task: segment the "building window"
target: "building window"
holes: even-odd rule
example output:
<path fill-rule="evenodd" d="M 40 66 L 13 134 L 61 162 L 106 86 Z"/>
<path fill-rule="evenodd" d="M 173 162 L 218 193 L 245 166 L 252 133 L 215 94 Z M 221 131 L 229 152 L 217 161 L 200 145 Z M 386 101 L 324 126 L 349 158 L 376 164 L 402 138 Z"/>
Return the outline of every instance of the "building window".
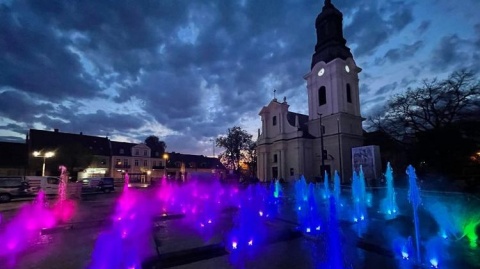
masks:
<path fill-rule="evenodd" d="M 326 104 L 326 90 L 325 86 L 321 86 L 319 90 L 318 89 L 319 102 L 319 106 L 321 106 L 325 104 Z"/>
<path fill-rule="evenodd" d="M 294 176 L 294 168 L 290 168 L 290 176 Z"/>
<path fill-rule="evenodd" d="M 137 148 L 135 151 L 135 156 L 139 156 L 139 150 Z"/>
<path fill-rule="evenodd" d="M 148 160 L 144 160 L 143 166 L 146 167 L 148 166 Z"/>
<path fill-rule="evenodd" d="M 121 160 L 120 159 L 116 159 L 116 163 L 117 165 L 121 165 Z"/>
<path fill-rule="evenodd" d="M 135 160 L 134 162 L 134 166 L 138 167 L 139 165 L 139 160 Z"/>
<path fill-rule="evenodd" d="M 273 158 L 274 156 L 273 160 L 274 158 L 273 162 L 276 163 L 277 163 L 278 159 L 277 154 L 274 154 Z"/>
<path fill-rule="evenodd" d="M 101 162 L 102 165 L 105 165 L 106 163 L 106 159 L 102 159 Z"/>
<path fill-rule="evenodd" d="M 152 161 L 152 166 L 156 166 L 156 161 Z"/>
<path fill-rule="evenodd" d="M 144 154 L 142 155 L 147 156 L 147 150 L 144 150 Z"/>
<path fill-rule="evenodd" d="M 347 102 L 352 103 L 351 89 L 350 84 L 347 83 L 346 86 Z"/>
<path fill-rule="evenodd" d="M 128 163 L 128 159 L 124 159 L 124 166 L 128 166 L 129 162 Z"/>
<path fill-rule="evenodd" d="M 273 126 L 275 126 L 277 122 L 277 120 L 276 116 L 273 116 L 272 123 L 273 121 Z"/>

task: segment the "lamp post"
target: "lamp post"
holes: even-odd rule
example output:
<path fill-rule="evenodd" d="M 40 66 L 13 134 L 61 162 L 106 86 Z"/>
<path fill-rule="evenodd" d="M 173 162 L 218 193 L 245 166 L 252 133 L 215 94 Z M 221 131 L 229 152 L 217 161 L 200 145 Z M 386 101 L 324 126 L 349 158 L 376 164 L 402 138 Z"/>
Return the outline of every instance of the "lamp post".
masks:
<path fill-rule="evenodd" d="M 342 180 L 343 178 L 343 171 L 342 154 L 341 140 L 341 136 L 340 127 L 339 118 L 337 118 L 337 124 L 338 142 L 339 157 L 340 171 L 340 176 Z"/>
<path fill-rule="evenodd" d="M 213 157 L 215 157 L 215 144 L 216 140 L 214 139 L 210 139 L 210 141 L 211 141 L 213 145 L 212 144 Z"/>
<path fill-rule="evenodd" d="M 169 157 L 167 153 L 164 153 L 163 156 L 164 161 L 165 159 L 164 174 L 164 178 L 166 178 L 167 163 L 168 157 Z"/>
<path fill-rule="evenodd" d="M 47 152 L 43 154 L 41 152 L 37 151 L 36 151 L 34 152 L 33 153 L 34 157 L 39 157 L 43 158 L 42 172 L 42 176 L 45 176 L 45 166 L 46 158 L 49 158 L 54 156 L 54 152 Z"/>
<path fill-rule="evenodd" d="M 319 116 L 319 127 L 321 148 L 321 167 L 320 171 L 321 173 L 320 175 L 323 179 L 324 175 L 325 164 L 324 161 L 324 151 L 323 134 L 322 118 L 322 114 L 318 113 L 317 113 Z"/>

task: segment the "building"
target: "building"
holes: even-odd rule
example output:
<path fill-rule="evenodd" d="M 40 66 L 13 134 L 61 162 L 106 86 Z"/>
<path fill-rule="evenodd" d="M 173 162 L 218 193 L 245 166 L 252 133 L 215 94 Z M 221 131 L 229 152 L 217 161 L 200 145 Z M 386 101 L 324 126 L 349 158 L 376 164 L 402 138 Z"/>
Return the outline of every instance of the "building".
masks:
<path fill-rule="evenodd" d="M 30 169 L 29 174 L 40 176 L 42 173 L 42 162 L 41 158 L 36 158 L 32 153 L 39 152 L 43 154 L 47 152 L 54 152 L 54 156 L 46 160 L 45 168 L 45 175 L 57 175 L 59 165 L 64 165 L 70 169 L 69 174 L 81 177 L 86 174 L 90 175 L 101 176 L 108 175 L 110 164 L 110 140 L 106 137 L 101 137 L 85 135 L 81 132 L 77 134 L 60 132 L 58 128 L 53 131 L 30 129 L 26 140 L 28 155 L 28 165 Z"/>
<path fill-rule="evenodd" d="M 128 172 L 130 182 L 135 183 L 140 183 L 145 184 L 150 183 L 151 178 L 155 178 L 162 177 L 165 166 L 166 159 L 163 159 L 163 153 L 158 150 L 153 150 L 145 144 L 141 143 L 141 144 L 111 141 L 112 156 L 111 176 L 115 178 L 123 178 L 126 172 Z"/>
<path fill-rule="evenodd" d="M 28 163 L 27 162 L 27 148 L 25 143 L 0 142 L 0 176 L 25 175 Z"/>
<path fill-rule="evenodd" d="M 260 180 L 283 179 L 289 181 L 296 179 L 303 175 L 308 180 L 316 181 L 321 180 L 325 172 L 332 176 L 334 171 L 338 171 L 344 183 L 352 177 L 352 160 L 351 149 L 363 145 L 362 119 L 360 112 L 359 89 L 359 81 L 358 74 L 362 71 L 356 64 L 343 36 L 343 15 L 331 2 L 327 0 L 315 22 L 317 40 L 309 72 L 304 77 L 307 83 L 308 104 L 308 115 L 301 114 L 289 111 L 289 106 L 285 97 L 281 103 L 275 98 L 260 110 L 262 125 L 257 142 L 258 167 L 257 174 Z"/>
<path fill-rule="evenodd" d="M 45 160 L 46 164 L 45 175 L 58 175 L 58 165 L 64 165 L 72 171 L 68 171 L 73 180 L 90 177 L 111 177 L 119 179 L 124 177 L 127 172 L 131 183 L 150 184 L 152 179 L 160 178 L 167 174 L 170 179 L 185 180 L 189 174 L 211 174 L 222 177 L 226 173 L 226 169 L 217 158 L 211 158 L 200 155 L 196 155 L 176 153 L 164 153 L 161 147 L 150 147 L 143 143 L 133 143 L 112 141 L 106 137 L 89 136 L 82 133 L 76 134 L 61 132 L 57 129 L 50 131 L 30 129 L 25 144 L 17 143 L 8 143 L 10 148 L 14 146 L 19 150 L 19 154 L 6 153 L 17 157 L 18 166 L 8 163 L 10 174 L 35 175 L 42 175 L 42 158 L 34 157 L 33 152 L 37 151 L 42 153 L 49 152 L 55 152 L 54 156 Z M 3 164 L 4 160 L 0 160 L 0 168 Z M 1 148 L 8 148 L 0 144 Z"/>

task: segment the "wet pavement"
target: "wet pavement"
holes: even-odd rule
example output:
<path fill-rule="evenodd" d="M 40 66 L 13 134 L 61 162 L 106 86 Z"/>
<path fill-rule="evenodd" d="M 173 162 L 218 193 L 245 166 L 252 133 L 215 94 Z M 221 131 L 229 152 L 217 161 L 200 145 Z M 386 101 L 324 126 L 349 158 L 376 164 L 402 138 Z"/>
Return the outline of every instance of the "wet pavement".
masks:
<path fill-rule="evenodd" d="M 282 215 L 264 222 L 267 234 L 263 241 L 250 250 L 241 252 L 229 250 L 227 237 L 235 223 L 236 210 L 225 210 L 215 220 L 214 225 L 200 233 L 180 211 L 164 216 L 158 215 L 153 221 L 153 228 L 146 252 L 142 254 L 146 257 L 142 263 L 143 268 L 284 268 L 335 268 L 332 258 L 332 251 L 339 251 L 331 248 L 331 243 L 325 234 L 320 236 L 307 235 L 298 231 L 294 211 L 283 211 Z M 39 269 L 87 269 L 91 263 L 93 250 L 100 235 L 112 226 L 112 219 L 120 193 L 111 193 L 92 196 L 77 201 L 76 213 L 70 221 L 42 231 L 35 240 L 29 243 L 29 247 L 17 256 L 0 259 L 0 268 Z M 385 220 L 372 220 L 370 230 L 374 232 L 366 237 L 370 240 L 366 241 L 357 236 L 355 225 L 349 222 L 339 223 L 340 232 L 339 239 L 342 254 L 338 257 L 344 268 L 414 268 L 401 266 L 401 262 L 393 256 L 390 246 L 384 246 L 385 242 L 378 231 L 385 228 Z M 0 224 L 0 232 L 23 206 L 30 204 L 32 200 L 26 199 L 0 205 L 2 220 Z M 468 263 L 453 262 L 442 268 L 475 268 L 475 261 Z M 453 256 L 465 250 L 457 248 L 451 251 Z M 477 256 L 479 251 L 475 251 L 470 255 Z M 113 256 L 122 254 L 112 252 Z"/>

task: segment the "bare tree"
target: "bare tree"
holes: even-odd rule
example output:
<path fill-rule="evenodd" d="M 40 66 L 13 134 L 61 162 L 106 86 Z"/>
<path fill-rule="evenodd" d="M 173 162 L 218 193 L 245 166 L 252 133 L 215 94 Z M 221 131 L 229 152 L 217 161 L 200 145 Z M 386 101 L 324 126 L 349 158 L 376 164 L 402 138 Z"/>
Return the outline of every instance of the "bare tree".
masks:
<path fill-rule="evenodd" d="M 387 104 L 384 111 L 369 118 L 370 125 L 378 131 L 388 134 L 392 138 L 404 145 L 413 162 L 434 168 L 435 171 L 450 174 L 461 173 L 461 166 L 467 163 L 471 155 L 476 151 L 475 140 L 468 126 L 478 125 L 479 121 L 478 115 L 480 111 L 480 83 L 471 72 L 463 71 L 453 72 L 446 80 L 438 80 L 424 81 L 421 87 L 414 89 L 409 89 L 404 93 L 394 96 Z"/>
<path fill-rule="evenodd" d="M 401 140 L 416 133 L 440 129 L 452 126 L 453 123 L 463 120 L 470 120 L 474 119 L 475 115 L 479 110 L 480 100 L 480 82 L 476 80 L 473 73 L 465 71 L 453 72 L 446 80 L 440 80 L 434 79 L 430 81 L 424 81 L 421 87 L 414 89 L 409 89 L 404 93 L 394 96 L 387 104 L 384 111 L 369 118 L 370 122 L 375 129 L 380 130 L 388 134 L 397 140 Z"/>

